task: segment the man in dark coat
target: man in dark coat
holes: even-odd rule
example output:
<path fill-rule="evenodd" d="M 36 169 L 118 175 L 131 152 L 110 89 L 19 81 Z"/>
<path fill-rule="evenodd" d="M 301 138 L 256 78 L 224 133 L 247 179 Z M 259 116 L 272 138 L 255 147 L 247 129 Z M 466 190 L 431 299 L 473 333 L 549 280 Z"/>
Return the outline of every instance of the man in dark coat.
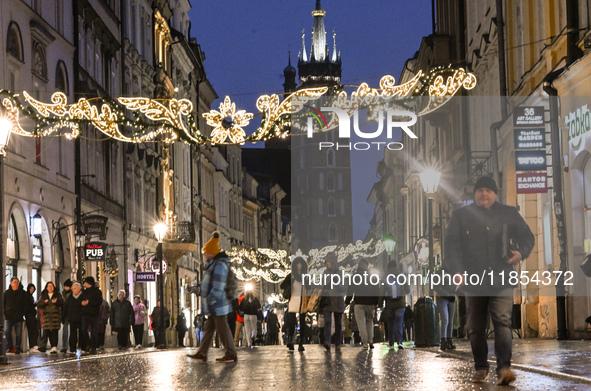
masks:
<path fill-rule="evenodd" d="M 93 277 L 90 276 L 85 278 L 84 283 L 85 290 L 82 293 L 82 299 L 81 303 L 83 307 L 81 323 L 82 331 L 82 345 L 85 351 L 87 351 L 91 354 L 96 354 L 96 350 L 98 345 L 98 318 L 101 304 L 103 300 L 102 293 L 95 285 L 95 281 Z M 89 337 L 88 330 L 89 326 L 91 330 L 90 336 Z"/>
<path fill-rule="evenodd" d="M 110 323 L 113 329 L 117 334 L 118 347 L 121 350 L 127 349 L 129 342 L 130 327 L 135 323 L 135 315 L 133 307 L 129 300 L 125 299 L 125 290 L 120 290 L 118 293 L 117 300 L 114 301 L 111 306 Z"/>
<path fill-rule="evenodd" d="M 482 177 L 475 184 L 475 203 L 454 211 L 451 217 L 446 233 L 444 245 L 446 269 L 454 276 L 454 284 L 459 281 L 463 283 L 463 290 L 466 295 L 467 315 L 467 324 L 476 371 L 471 381 L 475 383 L 484 383 L 488 378 L 488 349 L 486 337 L 487 316 L 489 312 L 494 326 L 495 334 L 495 354 L 497 358 L 498 385 L 506 385 L 516 379 L 511 369 L 512 339 L 511 323 L 514 286 L 509 284 L 509 273 L 513 271 L 513 266 L 529 256 L 535 242 L 534 235 L 515 207 L 503 205 L 496 201 L 498 191 L 495 181 L 489 177 Z M 475 277 L 485 279 L 475 284 Z M 503 282 L 502 275 L 506 276 Z"/>
<path fill-rule="evenodd" d="M 176 328 L 178 339 L 179 348 L 180 347 L 185 347 L 184 342 L 184 338 L 188 328 L 186 324 L 186 319 L 185 315 L 181 312 L 179 310 L 179 314 L 177 320 Z"/>
<path fill-rule="evenodd" d="M 279 328 L 280 326 L 279 321 L 274 309 L 272 309 L 267 313 L 266 322 L 267 330 L 269 342 L 270 345 L 276 345 L 279 343 L 278 338 Z M 304 340 L 304 335 L 300 335 L 300 339 Z"/>
<path fill-rule="evenodd" d="M 4 309 L 5 323 L 4 334 L 7 339 L 7 347 L 8 351 L 20 355 L 22 342 L 22 332 L 23 320 L 26 310 L 28 307 L 28 298 L 18 278 L 17 277 L 13 277 L 10 282 L 10 286 L 4 293 Z M 16 346 L 13 344 L 12 333 L 13 328 L 16 336 Z"/>
<path fill-rule="evenodd" d="M 82 334 L 81 324 L 83 308 L 82 303 L 82 287 L 80 283 L 74 282 L 71 288 L 71 292 L 64 304 L 62 313 L 62 317 L 64 324 L 69 324 L 69 354 L 75 354 L 79 343 L 80 350 L 83 348 L 82 341 Z"/>
<path fill-rule="evenodd" d="M 151 315 L 152 321 L 152 327 L 154 332 L 155 342 L 155 347 L 162 349 L 165 348 L 165 332 L 170 323 L 170 313 L 166 307 L 161 307 L 161 303 L 159 299 L 156 306 L 153 310 Z M 164 319 L 165 323 L 163 326 L 160 322 L 160 310 L 164 311 Z"/>

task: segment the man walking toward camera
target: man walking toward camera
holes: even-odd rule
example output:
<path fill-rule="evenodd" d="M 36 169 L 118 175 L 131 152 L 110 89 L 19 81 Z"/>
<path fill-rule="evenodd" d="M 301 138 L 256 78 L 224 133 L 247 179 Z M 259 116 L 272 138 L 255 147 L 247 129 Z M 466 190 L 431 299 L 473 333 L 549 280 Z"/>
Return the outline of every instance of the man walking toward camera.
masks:
<path fill-rule="evenodd" d="M 496 201 L 498 189 L 493 178 L 481 177 L 475 184 L 475 203 L 454 211 L 451 217 L 446 233 L 444 245 L 446 269 L 454 276 L 454 283 L 463 282 L 463 290 L 466 296 L 467 318 L 467 325 L 476 371 L 472 378 L 472 383 L 484 383 L 489 378 L 488 349 L 486 337 L 487 319 L 488 312 L 493 322 L 495 333 L 495 343 L 494 348 L 497 359 L 497 385 L 507 385 L 516 379 L 511 369 L 512 341 L 511 324 L 514 286 L 508 284 L 509 273 L 513 271 L 513 266 L 529 256 L 534 244 L 534 237 L 530 229 L 515 207 L 503 205 Z M 462 273 L 468 276 L 476 275 L 480 278 L 485 274 L 485 280 L 473 285 L 472 278 L 463 281 Z"/>

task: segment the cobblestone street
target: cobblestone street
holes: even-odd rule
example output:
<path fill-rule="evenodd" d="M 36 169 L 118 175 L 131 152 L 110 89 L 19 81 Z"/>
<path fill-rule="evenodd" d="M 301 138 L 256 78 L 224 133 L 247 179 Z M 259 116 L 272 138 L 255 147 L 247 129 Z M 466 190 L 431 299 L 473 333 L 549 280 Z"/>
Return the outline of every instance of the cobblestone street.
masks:
<path fill-rule="evenodd" d="M 344 347 L 341 353 L 327 353 L 319 345 L 306 345 L 306 352 L 288 352 L 284 346 L 260 347 L 253 349 L 238 349 L 239 361 L 234 364 L 215 363 L 215 358 L 223 356 L 223 351 L 211 348 L 207 363 L 196 362 L 185 355 L 193 349 L 158 351 L 149 349 L 139 352 L 117 353 L 83 357 L 79 360 L 64 357 L 60 354 L 55 358 L 38 355 L 16 357 L 10 354 L 11 366 L 0 367 L 1 386 L 3 390 L 69 389 L 92 390 L 168 389 L 173 390 L 191 389 L 306 390 L 322 389 L 337 390 L 368 390 L 379 389 L 418 390 L 435 389 L 439 391 L 450 390 L 582 390 L 591 389 L 591 381 L 583 382 L 536 373 L 515 368 L 517 378 L 512 387 L 496 387 L 496 378 L 493 374 L 486 384 L 478 385 L 470 383 L 472 360 L 463 356 L 462 348 L 456 356 L 442 355 L 434 348 L 426 349 L 407 349 L 400 351 L 390 350 L 386 345 L 376 344 L 374 351 L 365 351 L 358 347 Z"/>

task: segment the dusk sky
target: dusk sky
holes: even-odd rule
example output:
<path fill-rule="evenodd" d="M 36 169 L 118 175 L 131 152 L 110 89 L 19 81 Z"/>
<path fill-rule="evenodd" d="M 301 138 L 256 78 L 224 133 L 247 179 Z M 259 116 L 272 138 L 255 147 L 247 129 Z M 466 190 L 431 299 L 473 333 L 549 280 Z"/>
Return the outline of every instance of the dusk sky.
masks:
<path fill-rule="evenodd" d="M 222 100 L 227 94 L 237 105 L 237 109 L 245 109 L 256 114 L 256 100 L 260 95 L 283 92 L 283 69 L 287 66 L 290 49 L 292 65 L 297 68 L 298 55 L 302 45 L 302 29 L 306 35 L 306 49 L 309 55 L 313 22 L 311 11 L 315 8 L 316 0 L 278 1 L 249 0 L 245 1 L 203 1 L 191 0 L 192 8 L 190 15 L 192 26 L 191 35 L 196 38 L 206 56 L 205 65 L 208 79 Z M 342 65 L 342 84 L 358 85 L 365 81 L 372 87 L 378 87 L 381 77 L 388 74 L 392 75 L 398 80 L 405 61 L 413 56 L 419 48 L 422 37 L 432 33 L 431 14 L 431 0 L 404 1 L 382 0 L 361 1 L 343 0 L 322 0 L 322 8 L 327 12 L 324 21 L 331 54 L 333 45 L 332 32 L 336 30 L 337 50 L 341 51 Z M 353 178 L 354 239 L 365 239 L 374 207 L 365 200 L 376 179 L 375 172 L 377 162 L 383 158 L 383 153 L 365 153 L 362 157 L 352 154 Z M 248 134 L 252 133 L 260 123 L 260 117 L 255 117 L 247 129 Z M 218 109 L 219 100 L 214 103 L 213 108 Z"/>

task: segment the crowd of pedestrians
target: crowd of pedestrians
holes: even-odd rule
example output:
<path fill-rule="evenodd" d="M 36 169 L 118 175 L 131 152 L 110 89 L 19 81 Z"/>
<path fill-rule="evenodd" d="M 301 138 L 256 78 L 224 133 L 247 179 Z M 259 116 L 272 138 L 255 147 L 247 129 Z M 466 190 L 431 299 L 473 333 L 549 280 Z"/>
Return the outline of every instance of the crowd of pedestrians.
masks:
<path fill-rule="evenodd" d="M 201 285 L 201 307 L 193 321 L 198 351 L 188 356 L 198 361 L 207 361 L 210 347 L 223 345 L 225 352 L 218 362 L 233 363 L 238 361 L 237 348 L 243 346 L 253 349 L 257 344 L 279 344 L 279 331 L 284 330 L 284 343 L 290 351 L 305 351 L 305 344 L 315 341 L 330 353 L 333 344 L 337 353 L 345 342 L 358 345 L 367 350 L 373 349 L 376 341 L 385 341 L 394 350 L 406 349 L 402 341 L 413 339 L 413 311 L 406 301 L 409 285 L 398 285 L 397 281 L 378 284 L 331 284 L 330 288 L 314 289 L 305 285 L 303 276 L 309 271 L 305 259 L 297 258 L 291 264 L 291 272 L 280 285 L 286 303 L 282 329 L 280 319 L 274 309 L 263 309 L 251 286 L 236 296 L 236 280 L 227 255 L 220 247 L 219 233 L 215 232 L 202 249 L 206 263 Z M 475 371 L 471 380 L 475 383 L 485 382 L 489 377 L 487 334 L 489 315 L 494 327 L 498 385 L 506 385 L 516 380 L 511 368 L 511 318 L 513 302 L 513 287 L 490 284 L 466 285 L 461 272 L 480 275 L 484 271 L 509 273 L 515 264 L 528 256 L 535 243 L 533 234 L 516 209 L 496 202 L 498 188 L 492 178 L 482 177 L 475 184 L 474 203 L 453 212 L 445 235 L 443 264 L 438 273 L 453 275 L 454 285 L 437 285 L 435 298 L 440 320 L 440 350 L 453 350 L 454 320 L 456 308 L 460 311 L 459 335 L 466 325 L 474 359 Z M 36 288 L 32 283 L 24 290 L 18 278 L 12 278 L 8 289 L 4 294 L 5 330 L 9 351 L 21 354 L 23 321 L 28 331 L 30 352 L 45 352 L 49 341 L 51 355 L 57 353 L 59 331 L 64 325 L 63 346 L 68 341 L 70 354 L 80 349 L 92 354 L 104 344 L 105 327 L 108 319 L 116 335 L 119 349 L 127 349 L 130 345 L 130 331 L 133 327 L 136 348 L 141 348 L 147 311 L 139 296 L 135 296 L 133 305 L 126 297 L 126 292 L 121 290 L 111 305 L 104 300 L 92 277 L 86 277 L 83 288 L 79 282 L 65 281 L 63 293 L 59 292 L 53 282 L 47 282 L 37 301 L 34 296 Z M 150 329 L 154 330 L 156 348 L 166 347 L 165 331 L 170 325 L 170 313 L 159 301 L 152 311 Z M 326 255 L 322 281 L 333 281 L 342 274 L 335 254 Z M 360 259 L 351 280 L 360 280 L 377 272 L 371 270 L 368 260 Z M 184 347 L 185 334 L 188 330 L 186 316 L 180 311 L 176 324 L 179 346 Z M 386 275 L 401 275 L 400 264 L 394 261 L 386 264 Z M 377 276 L 378 281 L 384 281 L 384 276 Z"/>
<path fill-rule="evenodd" d="M 23 340 L 23 329 L 28 333 L 28 353 L 41 353 L 58 354 L 59 333 L 62 332 L 61 353 L 76 354 L 96 354 L 97 350 L 104 349 L 106 326 L 110 323 L 112 332 L 116 333 L 118 349 L 123 350 L 131 346 L 130 332 L 133 327 L 136 350 L 142 348 L 147 311 L 139 295 L 135 296 L 133 306 L 127 298 L 124 290 L 119 291 L 116 299 L 110 304 L 105 300 L 93 277 L 89 276 L 84 279 L 83 283 L 73 282 L 69 279 L 65 281 L 61 293 L 52 281 L 47 282 L 36 300 L 35 296 L 36 288 L 34 284 L 28 284 L 26 292 L 17 276 L 10 279 L 9 287 L 3 294 L 5 322 L 5 332 L 8 353 L 21 354 L 25 344 Z M 152 313 L 153 322 L 152 327 L 156 336 L 157 346 L 164 347 L 164 329 L 158 324 L 160 307 L 158 305 Z M 170 317 L 168 310 L 163 308 L 167 328 Z M 184 318 L 179 316 L 177 329 L 181 330 Z M 179 333 L 179 343 L 184 338 Z"/>

